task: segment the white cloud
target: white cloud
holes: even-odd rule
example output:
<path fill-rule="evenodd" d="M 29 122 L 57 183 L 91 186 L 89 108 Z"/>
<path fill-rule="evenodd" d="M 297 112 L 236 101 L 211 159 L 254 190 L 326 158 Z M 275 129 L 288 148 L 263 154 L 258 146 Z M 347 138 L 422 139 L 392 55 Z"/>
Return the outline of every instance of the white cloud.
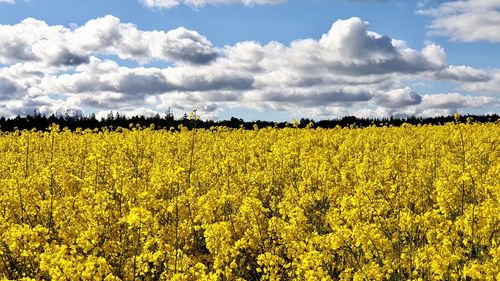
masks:
<path fill-rule="evenodd" d="M 443 48 L 437 45 L 433 44 L 429 44 L 422 50 L 422 54 L 426 59 L 426 60 L 435 65 L 439 67 L 447 65 L 446 64 L 447 57 Z"/>
<path fill-rule="evenodd" d="M 313 56 L 320 52 L 321 59 L 329 64 L 339 70 L 343 69 L 347 72 L 357 72 L 357 74 L 377 74 L 395 72 L 416 72 L 438 68 L 440 64 L 437 64 L 421 53 L 406 47 L 405 45 L 393 40 L 387 36 L 383 36 L 373 32 L 368 31 L 368 23 L 358 18 L 351 18 L 346 20 L 339 20 L 334 23 L 328 33 L 323 35 L 314 51 Z M 311 44 L 304 44 L 302 51 L 311 51 Z"/>
<path fill-rule="evenodd" d="M 336 21 L 326 33 L 318 39 L 300 39 L 287 44 L 272 42 L 263 45 L 256 42 L 246 41 L 219 49 L 214 47 L 207 38 L 195 31 L 182 28 L 166 31 L 144 31 L 129 23 L 123 23 L 111 15 L 89 21 L 80 27 L 51 26 L 42 21 L 28 18 L 17 25 L 0 25 L 0 63 L 8 65 L 0 68 L 0 115 L 32 113 L 35 108 L 40 112 L 64 112 L 65 108 L 73 112 L 87 108 L 104 112 L 115 111 L 126 112 L 164 112 L 168 107 L 185 113 L 197 107 L 204 116 L 215 116 L 226 108 L 250 108 L 258 110 L 272 109 L 313 117 L 339 117 L 343 115 L 363 115 L 384 116 L 395 114 L 423 114 L 433 109 L 479 108 L 489 106 L 496 98 L 463 97 L 459 94 L 437 96 L 418 93 L 406 86 L 408 81 L 427 79 L 460 82 L 463 89 L 487 87 L 498 89 L 496 76 L 486 71 L 464 66 L 447 66 L 445 49 L 430 43 L 421 50 L 410 49 L 403 41 L 369 31 L 369 24 L 358 18 Z M 158 60 L 174 62 L 165 67 L 123 66 L 120 60 L 113 61 L 113 56 L 141 63 Z M 460 100 L 448 103 L 441 100 Z"/>
<path fill-rule="evenodd" d="M 432 108 L 434 109 L 427 109 L 423 110 L 417 114 L 415 115 L 417 116 L 428 117 L 432 117 L 449 116 L 459 112 L 457 110 L 453 108 L 449 109 L 438 109 Z"/>
<path fill-rule="evenodd" d="M 155 59 L 174 62 L 200 64 L 208 63 L 216 58 L 217 54 L 211 43 L 203 36 L 197 32 L 181 27 L 167 32 L 161 31 L 143 31 L 138 29 L 135 25 L 128 23 L 121 23 L 118 18 L 111 16 L 104 17 L 91 20 L 81 27 L 74 30 L 70 35 L 71 40 L 83 49 L 95 54 L 100 53 L 115 55 L 123 59 L 130 59 L 142 62 L 148 62 Z"/>
<path fill-rule="evenodd" d="M 491 79 L 486 80 L 482 81 L 478 80 L 479 81 L 471 81 L 462 85 L 461 88 L 467 91 L 476 93 L 485 94 L 497 95 L 498 97 L 500 94 L 500 70 L 495 70 L 497 71 L 493 71 L 490 75 Z"/>
<path fill-rule="evenodd" d="M 445 80 L 451 80 L 467 82 L 485 82 L 491 80 L 492 78 L 490 74 L 483 70 L 477 69 L 467 66 L 461 65 L 463 66 L 450 66 L 446 68 L 435 73 L 434 76 L 436 79 Z"/>
<path fill-rule="evenodd" d="M 493 42 L 500 42 L 500 1 L 496 0 L 462 0 L 460 1 L 450 1 L 442 3 L 437 8 L 422 9 L 417 11 L 418 14 L 425 15 L 433 18 L 429 27 L 431 35 L 445 36 L 457 41 L 471 42 L 483 40 Z"/>
<path fill-rule="evenodd" d="M 392 90 L 385 93 L 381 93 L 374 98 L 375 103 L 384 107 L 391 108 L 399 108 L 411 105 L 415 105 L 421 103 L 422 97 L 413 91 L 408 87 L 405 88 Z"/>
<path fill-rule="evenodd" d="M 422 100 L 421 107 L 426 108 L 443 109 L 474 108 L 481 108 L 496 102 L 496 100 L 494 97 L 486 96 L 476 96 L 462 95 L 458 93 L 450 93 L 446 94 L 441 94 L 423 95 Z"/>
<path fill-rule="evenodd" d="M 0 103 L 0 112 L 2 112 L 2 116 L 31 115 L 36 111 L 38 113 L 48 115 L 55 114 L 64 115 L 67 113 L 71 115 L 82 115 L 85 111 L 80 107 L 72 104 L 62 100 L 55 100 L 51 99 L 47 96 L 41 96 L 36 98 L 30 97 L 26 97 L 19 99 L 9 100 L 5 102 Z"/>
<path fill-rule="evenodd" d="M 121 67 L 111 61 L 102 61 L 92 56 L 91 63 L 87 66 L 82 66 L 78 68 L 79 72 L 72 74 L 64 74 L 56 76 L 46 76 L 41 83 L 41 86 L 51 92 L 64 92 L 69 94 L 88 93 L 111 92 L 134 96 L 151 95 L 169 92 L 182 91 L 190 92 L 197 91 L 230 90 L 243 90 L 251 88 L 253 83 L 253 77 L 248 74 L 240 73 L 222 68 L 185 66 L 172 67 L 163 69 L 151 67 L 149 68 L 139 67 L 135 68 Z"/>
<path fill-rule="evenodd" d="M 0 0 L 0 3 L 14 4 L 15 2 L 15 0 Z"/>
<path fill-rule="evenodd" d="M 200 8 L 209 5 L 227 5 L 238 4 L 246 6 L 263 5 L 272 5 L 279 4 L 287 2 L 287 0 L 139 0 L 140 3 L 149 8 L 160 9 L 167 9 L 172 8 L 179 5 L 184 5 L 189 6 L 193 8 Z"/>
<path fill-rule="evenodd" d="M 154 60 L 179 63 L 200 64 L 211 63 L 217 56 L 216 50 L 208 40 L 195 31 L 189 30 L 182 27 L 167 32 L 161 31 L 141 31 L 135 25 L 128 23 L 121 23 L 118 18 L 111 16 L 107 16 L 91 20 L 84 25 L 75 29 L 68 28 L 61 26 L 49 26 L 45 22 L 29 18 L 16 25 L 0 25 L 0 63 L 7 64 L 18 62 L 38 62 L 46 66 L 74 66 L 84 63 L 88 63 L 90 55 L 115 55 L 122 59 L 134 60 L 141 63 L 145 63 Z"/>

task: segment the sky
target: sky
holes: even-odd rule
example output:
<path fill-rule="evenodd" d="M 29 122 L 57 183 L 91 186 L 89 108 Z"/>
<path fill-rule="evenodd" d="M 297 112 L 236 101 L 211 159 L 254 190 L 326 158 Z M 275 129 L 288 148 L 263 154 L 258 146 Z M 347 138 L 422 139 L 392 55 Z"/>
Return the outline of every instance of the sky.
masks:
<path fill-rule="evenodd" d="M 230 119 L 289 121 L 293 118 L 329 119 L 346 116 L 369 117 L 436 116 L 454 114 L 500 114 L 500 0 L 417 1 L 365 0 L 68 0 L 0 0 L 0 116 L 10 117 L 35 113 L 106 116 L 110 111 L 128 115 L 165 113 L 170 110 L 178 117 L 195 110 L 204 119 Z"/>

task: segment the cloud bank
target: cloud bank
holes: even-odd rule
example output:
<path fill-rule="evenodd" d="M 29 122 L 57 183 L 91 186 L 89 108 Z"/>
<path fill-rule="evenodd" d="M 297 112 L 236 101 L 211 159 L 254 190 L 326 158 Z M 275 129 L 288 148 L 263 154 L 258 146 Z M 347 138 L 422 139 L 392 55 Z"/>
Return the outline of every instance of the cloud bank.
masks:
<path fill-rule="evenodd" d="M 75 66 L 89 62 L 89 56 L 94 55 L 114 55 L 122 59 L 129 59 L 141 63 L 145 63 L 157 60 L 175 63 L 200 64 L 207 64 L 216 58 L 217 54 L 211 43 L 197 32 L 183 28 L 167 31 L 141 31 L 135 25 L 128 23 L 121 23 L 118 18 L 111 16 L 107 16 L 91 20 L 84 25 L 75 29 L 68 28 L 61 26 L 49 26 L 45 22 L 31 18 L 26 19 L 15 25 L 0 25 L 0 63 L 9 64 L 19 62 L 24 63 L 29 62 L 42 63 L 47 67 L 56 66 Z"/>
<path fill-rule="evenodd" d="M 227 108 L 245 108 L 257 110 L 277 110 L 296 115 L 318 118 L 338 117 L 348 115 L 379 117 L 393 115 L 431 115 L 452 113 L 461 109 L 479 109 L 498 104 L 499 72 L 481 70 L 466 66 L 447 65 L 445 49 L 430 43 L 421 50 L 410 49 L 404 42 L 369 30 L 369 24 L 359 18 L 337 20 L 320 38 L 299 39 L 287 44 L 274 41 L 266 44 L 250 41 L 245 41 L 218 49 L 205 37 L 197 32 L 181 27 L 170 31 L 140 30 L 132 23 L 122 23 L 117 17 L 107 16 L 91 20 L 79 27 L 64 27 L 29 18 L 15 25 L 0 25 L 0 90 L 0 115 L 32 114 L 36 109 L 39 113 L 70 112 L 103 112 L 112 111 L 133 114 L 139 112 L 164 112 L 168 107 L 180 112 L 188 112 L 195 108 L 205 117 L 215 117 Z M 455 93 L 418 93 L 408 86 L 411 81 L 447 81 L 459 84 Z M 487 96 L 480 93 L 487 88 Z"/>
<path fill-rule="evenodd" d="M 500 42 L 500 1 L 496 0 L 462 0 L 460 1 L 451 1 L 445 2 L 434 8 L 418 10 L 417 13 L 423 15 L 431 17 L 432 21 L 429 27 L 429 35 L 444 36 L 456 41 L 470 42 L 479 41 Z"/>

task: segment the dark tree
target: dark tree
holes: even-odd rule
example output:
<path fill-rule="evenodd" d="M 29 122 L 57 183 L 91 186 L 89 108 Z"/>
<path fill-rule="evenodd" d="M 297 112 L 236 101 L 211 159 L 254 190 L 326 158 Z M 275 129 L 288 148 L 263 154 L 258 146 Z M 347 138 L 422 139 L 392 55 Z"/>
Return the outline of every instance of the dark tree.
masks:
<path fill-rule="evenodd" d="M 188 115 L 184 114 L 181 119 L 175 119 L 171 111 L 167 111 L 164 119 L 158 114 L 147 117 L 145 115 L 128 117 L 117 112 L 116 114 L 110 113 L 104 118 L 98 120 L 94 113 L 87 116 L 77 115 L 73 116 L 65 114 L 57 116 L 53 114 L 48 117 L 37 112 L 32 115 L 25 116 L 23 117 L 19 115 L 13 118 L 0 117 L 0 130 L 4 132 L 27 129 L 45 130 L 53 123 L 59 124 L 63 128 L 67 128 L 74 131 L 76 128 L 87 129 L 91 129 L 107 127 L 115 129 L 119 127 L 128 128 L 130 124 L 142 127 L 148 127 L 153 124 L 155 128 L 173 128 L 177 129 L 181 123 L 184 127 L 191 128 L 203 128 L 208 129 L 215 126 L 223 126 L 233 128 L 253 129 L 255 124 L 258 128 L 272 127 L 277 128 L 293 127 L 289 122 L 279 122 L 263 121 L 259 120 L 248 122 L 240 118 L 233 117 L 228 120 L 217 121 L 211 120 L 189 120 Z M 490 115 L 443 116 L 427 118 L 417 117 L 400 118 L 394 117 L 378 119 L 359 118 L 352 116 L 347 116 L 340 119 L 324 120 L 317 121 L 303 117 L 298 124 L 299 129 L 308 127 L 315 128 L 334 128 L 337 126 L 345 127 L 392 126 L 399 126 L 405 123 L 416 125 L 440 125 L 452 122 L 459 122 L 463 123 L 468 122 L 491 123 L 500 122 L 500 117 L 496 114 Z"/>

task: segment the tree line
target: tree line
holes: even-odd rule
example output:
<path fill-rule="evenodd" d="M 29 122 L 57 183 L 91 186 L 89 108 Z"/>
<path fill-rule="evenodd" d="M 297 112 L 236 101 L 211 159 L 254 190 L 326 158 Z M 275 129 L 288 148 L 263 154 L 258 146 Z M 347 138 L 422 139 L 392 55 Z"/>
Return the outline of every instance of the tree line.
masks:
<path fill-rule="evenodd" d="M 13 118 L 0 117 L 0 131 L 8 132 L 19 130 L 47 130 L 51 124 L 57 124 L 62 128 L 68 128 L 69 130 L 84 129 L 97 129 L 106 128 L 110 130 L 120 128 L 128 128 L 132 126 L 149 127 L 153 126 L 158 129 L 172 129 L 176 130 L 181 125 L 190 129 L 195 128 L 203 128 L 208 129 L 212 127 L 223 126 L 231 128 L 240 128 L 249 129 L 269 127 L 283 128 L 293 126 L 301 128 L 334 128 L 338 126 L 342 127 L 395 126 L 399 126 L 405 123 L 416 125 L 438 125 L 453 122 L 476 122 L 481 123 L 498 122 L 500 118 L 498 114 L 479 115 L 466 115 L 460 116 L 456 115 L 432 117 L 419 117 L 413 116 L 405 118 L 394 117 L 382 118 L 360 118 L 353 116 L 346 116 L 342 118 L 316 121 L 312 119 L 306 118 L 289 122 L 279 122 L 256 120 L 258 121 L 246 121 L 239 118 L 233 117 L 228 120 L 202 120 L 190 118 L 185 114 L 179 118 L 175 118 L 172 113 L 167 112 L 163 117 L 159 114 L 151 116 L 133 116 L 129 117 L 119 113 L 113 114 L 112 112 L 105 117 L 99 119 L 93 114 L 86 116 L 63 116 L 34 114 L 25 116 L 17 116 Z"/>

